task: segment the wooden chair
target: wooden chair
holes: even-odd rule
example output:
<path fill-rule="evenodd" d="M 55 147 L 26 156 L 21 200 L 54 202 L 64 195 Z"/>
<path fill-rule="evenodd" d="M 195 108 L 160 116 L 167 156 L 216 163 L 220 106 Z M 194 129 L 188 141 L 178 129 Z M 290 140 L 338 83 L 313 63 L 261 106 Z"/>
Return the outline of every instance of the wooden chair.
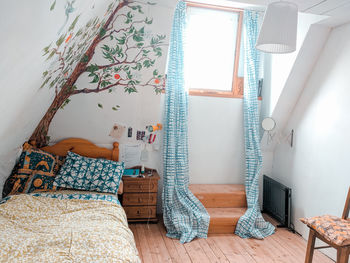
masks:
<path fill-rule="evenodd" d="M 303 223 L 307 224 L 310 230 L 309 235 L 306 253 L 305 263 L 312 263 L 314 249 L 318 249 L 332 247 L 337 249 L 337 263 L 348 263 L 349 256 L 350 252 L 350 220 L 348 219 L 350 206 L 350 186 L 349 189 L 343 213 L 341 218 L 330 216 L 324 216 L 316 217 L 308 219 L 300 219 Z M 330 246 L 315 247 L 315 241 L 316 237 L 329 245 Z"/>

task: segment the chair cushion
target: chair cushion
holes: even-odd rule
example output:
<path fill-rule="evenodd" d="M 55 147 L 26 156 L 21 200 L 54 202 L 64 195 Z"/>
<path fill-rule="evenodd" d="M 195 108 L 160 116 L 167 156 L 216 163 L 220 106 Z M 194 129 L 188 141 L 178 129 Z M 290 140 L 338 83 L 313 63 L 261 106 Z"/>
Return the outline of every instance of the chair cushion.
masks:
<path fill-rule="evenodd" d="M 319 234 L 327 240 L 334 244 L 339 246 L 343 246 L 350 245 L 350 221 L 334 216 L 328 215 L 318 216 L 310 218 L 301 218 L 300 220 L 308 226 L 313 229 Z"/>

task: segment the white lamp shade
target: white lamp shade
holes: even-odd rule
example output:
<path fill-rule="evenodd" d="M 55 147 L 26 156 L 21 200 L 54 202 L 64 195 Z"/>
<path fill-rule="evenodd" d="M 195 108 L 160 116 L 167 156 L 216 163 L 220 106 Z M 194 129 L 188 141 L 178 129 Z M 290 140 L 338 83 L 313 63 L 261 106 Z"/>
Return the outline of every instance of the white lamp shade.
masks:
<path fill-rule="evenodd" d="M 256 45 L 256 49 L 269 53 L 288 53 L 292 52 L 296 50 L 297 23 L 298 17 L 298 9 L 296 4 L 289 2 L 282 1 L 278 2 L 274 2 L 268 5 L 264 18 L 263 22 Z"/>

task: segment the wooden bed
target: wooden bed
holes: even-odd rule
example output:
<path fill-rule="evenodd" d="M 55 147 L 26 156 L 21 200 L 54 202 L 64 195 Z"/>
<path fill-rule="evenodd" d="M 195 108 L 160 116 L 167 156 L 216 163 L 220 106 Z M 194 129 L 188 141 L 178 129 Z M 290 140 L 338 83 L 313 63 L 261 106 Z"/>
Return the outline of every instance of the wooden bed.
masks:
<path fill-rule="evenodd" d="M 122 262 L 141 263 L 132 232 L 128 226 L 126 215 L 115 194 L 71 189 L 64 189 L 59 191 L 26 193 L 8 196 L 0 205 L 0 257 L 0 262 Z M 119 154 L 118 143 L 113 143 L 113 149 L 99 147 L 89 141 L 78 138 L 72 138 L 63 140 L 51 146 L 40 148 L 43 150 L 61 156 L 66 156 L 69 151 L 88 157 L 97 158 L 103 158 L 117 161 Z"/>

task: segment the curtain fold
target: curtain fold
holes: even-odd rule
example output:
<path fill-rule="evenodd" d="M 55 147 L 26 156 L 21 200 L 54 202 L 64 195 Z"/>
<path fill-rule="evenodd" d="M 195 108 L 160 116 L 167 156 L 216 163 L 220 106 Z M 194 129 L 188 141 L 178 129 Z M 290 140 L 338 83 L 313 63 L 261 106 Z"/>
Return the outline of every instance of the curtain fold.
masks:
<path fill-rule="evenodd" d="M 235 231 L 236 234 L 243 238 L 256 238 L 261 239 L 274 233 L 275 227 L 264 220 L 261 214 L 258 201 L 259 193 L 259 176 L 262 165 L 262 156 L 260 147 L 259 124 L 258 93 L 258 88 L 260 64 L 260 53 L 255 47 L 256 42 L 258 35 L 258 29 L 259 13 L 254 11 L 245 10 L 243 19 L 244 31 L 244 97 L 243 102 L 244 106 L 244 129 L 245 149 L 246 161 L 245 184 L 248 208 L 245 214 L 240 218 Z"/>
<path fill-rule="evenodd" d="M 184 83 L 184 31 L 186 15 L 186 5 L 183 1 L 179 1 L 174 14 L 173 24 L 170 42 L 166 90 L 165 97 L 163 152 L 163 162 L 164 166 L 163 175 L 163 192 L 162 194 L 164 223 L 166 227 L 168 237 L 180 239 L 181 243 L 189 242 L 196 237 L 206 239 L 209 225 L 209 215 L 201 202 L 188 190 L 189 180 L 188 147 L 188 94 L 185 90 Z"/>

